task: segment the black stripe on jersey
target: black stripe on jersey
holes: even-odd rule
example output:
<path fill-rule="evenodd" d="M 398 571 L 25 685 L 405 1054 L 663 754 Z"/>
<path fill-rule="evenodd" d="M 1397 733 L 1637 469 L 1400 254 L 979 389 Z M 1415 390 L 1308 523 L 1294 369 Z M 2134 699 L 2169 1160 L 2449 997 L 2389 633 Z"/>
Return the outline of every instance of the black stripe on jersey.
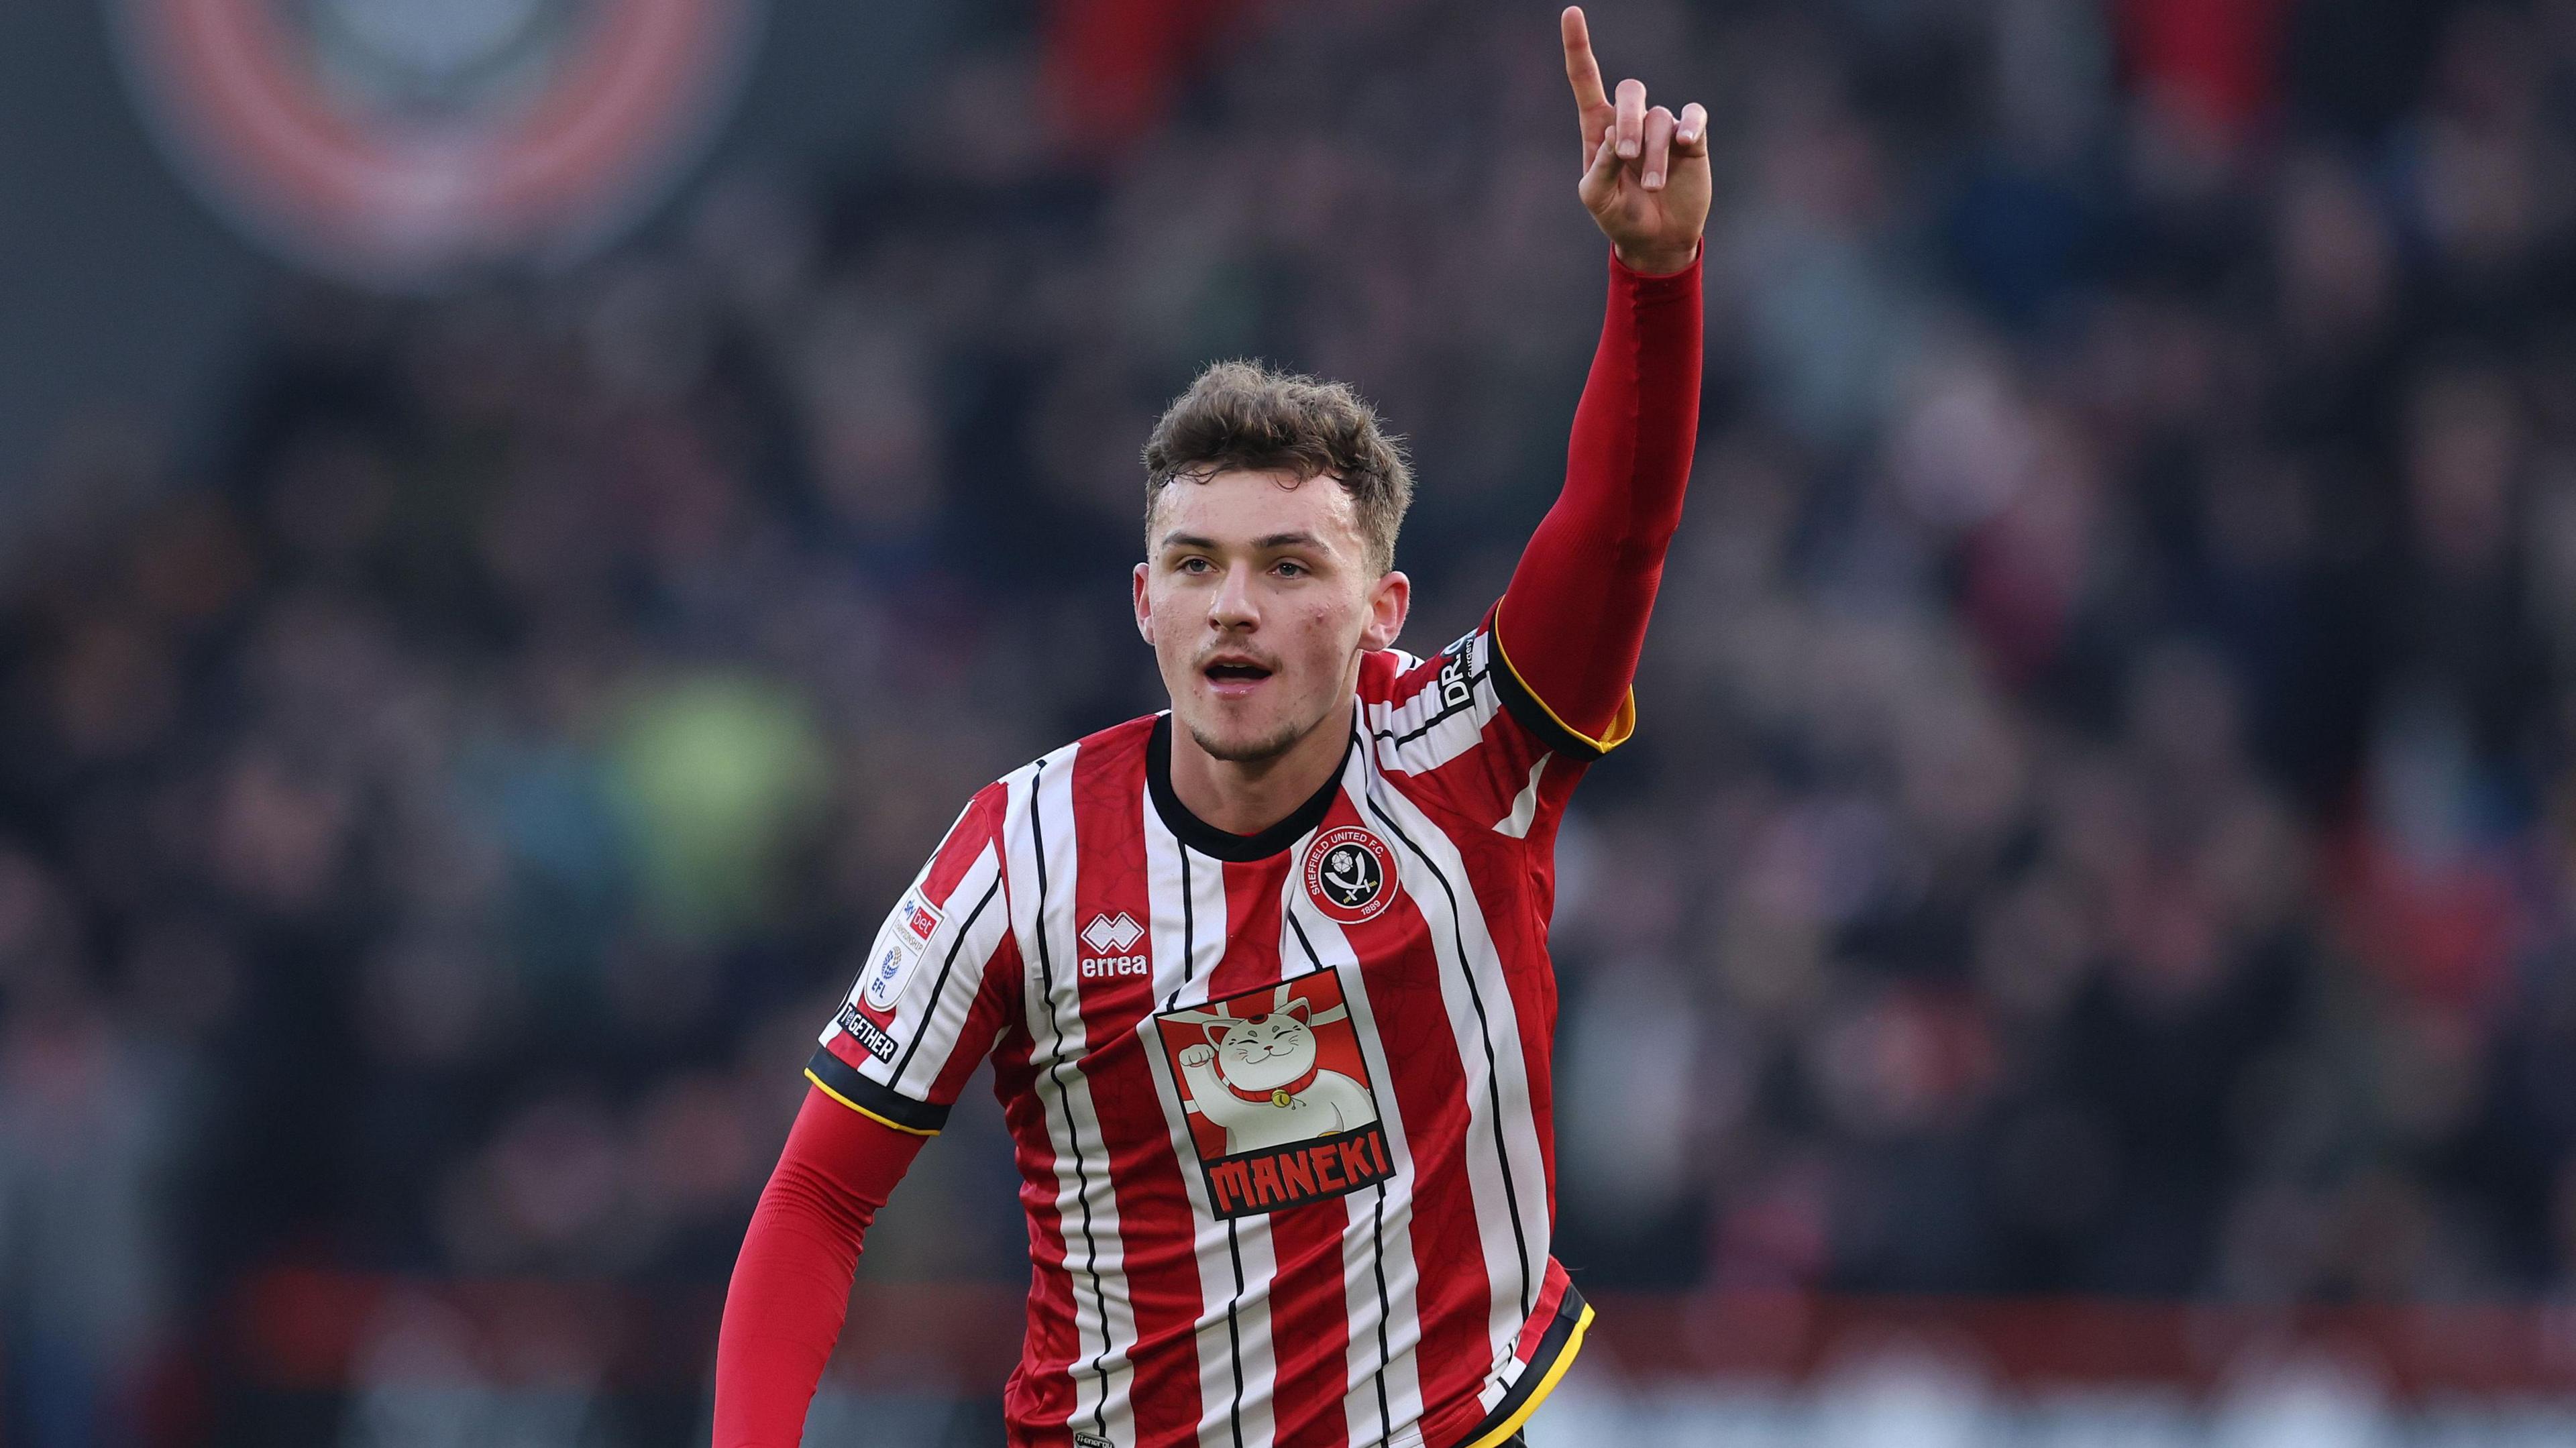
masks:
<path fill-rule="evenodd" d="M 1385 1374 L 1391 1359 L 1388 1335 L 1389 1302 L 1385 1276 L 1382 1232 L 1383 1210 L 1388 1184 L 1382 1181 L 1378 1186 L 1373 1212 L 1372 1233 L 1373 1263 L 1379 1309 L 1377 1336 L 1381 1355 L 1379 1368 L 1372 1374 L 1381 1414 L 1382 1438 L 1392 1438 L 1391 1415 L 1385 1385 Z M 1282 911 L 1302 948 L 1317 971 L 1325 968 L 1296 914 L 1293 905 Z"/>
<path fill-rule="evenodd" d="M 1462 1445 L 1475 1444 L 1521 1411 L 1565 1351 L 1575 1329 L 1580 1322 L 1586 1304 L 1579 1293 L 1569 1281 L 1557 1314 L 1544 1333 L 1532 1356 L 1512 1386 L 1486 1417 L 1458 1441 Z"/>
<path fill-rule="evenodd" d="M 1519 723 L 1555 751 L 1570 758 L 1588 762 L 1601 758 L 1607 751 L 1572 732 L 1552 715 L 1546 706 L 1532 694 L 1507 661 L 1501 667 L 1487 666 L 1501 702 Z M 1486 646 L 1490 655 L 1500 656 L 1501 646 L 1493 634 L 1490 616 L 1486 628 Z"/>
<path fill-rule="evenodd" d="M 1230 1364 L 1234 1386 L 1229 1412 L 1234 1448 L 1243 1448 L 1241 1413 L 1244 1385 L 1240 1344 L 1239 1303 L 1247 1286 L 1242 1268 L 1237 1222 L 1229 1218 L 1226 1223 L 1236 1288 L 1227 1305 Z M 1185 989 L 1195 961 L 1194 891 L 1190 875 L 1190 847 L 1175 834 L 1182 870 Z M 1181 992 L 1178 988 L 1165 1006 L 1167 1011 L 1175 1005 Z"/>
<path fill-rule="evenodd" d="M 889 1085 L 898 1085 L 938 1012 L 940 1001 L 958 955 L 976 921 L 1000 891 L 1001 872 L 997 870 L 994 881 L 963 922 L 944 961 L 924 1011 L 909 1043 L 889 1078 Z"/>
<path fill-rule="evenodd" d="M 1230 1218 L 1226 1223 L 1236 1288 L 1227 1308 L 1230 1358 L 1234 1380 L 1234 1392 L 1230 1407 L 1231 1432 L 1235 1448 L 1242 1448 L 1243 1438 L 1241 1415 L 1243 1395 L 1243 1379 L 1237 1311 L 1237 1305 L 1247 1289 L 1239 1245 L 1238 1222 Z"/>
<path fill-rule="evenodd" d="M 1067 1065 L 1062 1014 L 1053 995 L 1047 911 L 1049 886 L 1045 857 L 1041 796 L 1045 764 L 1043 757 L 1035 763 L 1031 778 L 1028 814 L 1037 876 L 1037 938 L 1041 969 L 1041 986 L 1056 1033 L 1056 1059 L 1047 1074 L 1055 1083 L 1073 1151 L 1086 1249 L 1085 1270 L 1090 1277 L 1104 1347 L 1093 1362 L 1100 1389 L 1093 1414 L 1098 1435 L 1106 1438 L 1105 1405 L 1108 1389 L 1105 1361 L 1111 1331 L 1097 1264 L 1097 1247 L 1079 1124 L 1071 1109 L 1062 1074 Z"/>
<path fill-rule="evenodd" d="M 1404 832 L 1370 789 L 1367 793 L 1368 805 L 1384 826 L 1418 858 L 1441 886 L 1453 919 L 1452 939 L 1460 957 L 1461 972 L 1479 1023 L 1481 1042 L 1488 1067 L 1489 1118 L 1506 1194 L 1506 1204 L 1511 1218 L 1522 1277 L 1518 1301 L 1524 1319 L 1532 1309 L 1528 1244 L 1504 1130 L 1503 1112 L 1499 1096 L 1499 1066 L 1493 1043 L 1491 1022 L 1467 954 L 1460 909 L 1451 883 L 1423 849 Z"/>
<path fill-rule="evenodd" d="M 828 1090 L 848 1104 L 902 1128 L 920 1133 L 935 1133 L 943 1129 L 950 1112 L 948 1107 L 933 1105 L 898 1094 L 889 1087 L 863 1075 L 826 1048 L 818 1047 L 805 1068 Z"/>
<path fill-rule="evenodd" d="M 1165 1001 L 1163 1010 L 1167 1012 L 1175 1008 L 1180 995 L 1194 978 L 1195 953 L 1194 890 L 1190 870 L 1190 848 L 1175 836 L 1175 847 L 1180 860 L 1184 940 L 1184 980 Z"/>
<path fill-rule="evenodd" d="M 1378 1334 L 1381 1357 L 1380 1367 L 1373 1376 L 1381 1416 L 1382 1436 L 1392 1440 L 1391 1415 L 1385 1381 L 1385 1373 L 1390 1361 L 1388 1338 L 1389 1296 L 1386 1281 L 1382 1228 L 1385 1202 L 1391 1183 L 1381 1182 L 1375 1195 L 1372 1226 L 1373 1268 L 1380 1309 L 1378 1324 Z"/>

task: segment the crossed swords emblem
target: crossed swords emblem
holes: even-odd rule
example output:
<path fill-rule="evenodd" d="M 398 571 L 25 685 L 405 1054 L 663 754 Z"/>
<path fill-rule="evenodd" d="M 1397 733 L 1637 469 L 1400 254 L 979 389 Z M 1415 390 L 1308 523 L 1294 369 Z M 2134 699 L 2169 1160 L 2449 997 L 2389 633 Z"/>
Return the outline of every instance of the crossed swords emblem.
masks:
<path fill-rule="evenodd" d="M 1376 886 L 1360 849 L 1345 846 L 1332 852 L 1328 857 L 1322 874 L 1325 883 L 1344 904 L 1357 905 Z"/>

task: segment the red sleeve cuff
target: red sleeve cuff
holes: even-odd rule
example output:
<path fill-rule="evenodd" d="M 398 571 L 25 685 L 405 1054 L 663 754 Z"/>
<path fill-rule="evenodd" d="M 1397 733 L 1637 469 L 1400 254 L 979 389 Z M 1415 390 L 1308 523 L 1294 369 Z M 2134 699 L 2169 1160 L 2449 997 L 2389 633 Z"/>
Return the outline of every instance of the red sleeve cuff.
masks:
<path fill-rule="evenodd" d="M 1631 268 L 1619 258 L 1615 245 L 1609 249 L 1611 270 L 1614 282 L 1625 285 L 1642 294 L 1650 295 L 1697 289 L 1700 282 L 1705 255 L 1705 236 L 1696 243 L 1691 262 L 1680 270 L 1669 273 L 1647 273 Z"/>

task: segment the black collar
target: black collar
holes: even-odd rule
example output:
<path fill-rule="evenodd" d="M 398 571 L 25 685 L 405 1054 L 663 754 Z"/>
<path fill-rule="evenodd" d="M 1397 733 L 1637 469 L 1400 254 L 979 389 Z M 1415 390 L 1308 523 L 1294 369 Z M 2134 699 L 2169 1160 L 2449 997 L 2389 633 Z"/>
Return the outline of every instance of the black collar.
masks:
<path fill-rule="evenodd" d="M 1146 769 L 1150 797 L 1165 826 L 1187 847 L 1217 859 L 1234 862 L 1254 862 L 1278 854 L 1320 825 L 1341 787 L 1358 734 L 1351 734 L 1341 761 L 1320 788 L 1287 817 L 1254 835 L 1240 835 L 1222 830 L 1198 818 L 1175 796 L 1170 779 L 1172 718 L 1168 713 L 1158 716 L 1148 739 Z"/>

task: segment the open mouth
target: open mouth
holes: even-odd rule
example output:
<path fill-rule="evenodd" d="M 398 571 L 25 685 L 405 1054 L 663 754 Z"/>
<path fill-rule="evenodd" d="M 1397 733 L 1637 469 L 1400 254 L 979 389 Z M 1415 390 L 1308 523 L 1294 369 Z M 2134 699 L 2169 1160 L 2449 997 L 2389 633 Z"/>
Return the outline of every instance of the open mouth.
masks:
<path fill-rule="evenodd" d="M 1241 660 L 1218 660 L 1203 666 L 1203 675 L 1219 695 L 1235 695 L 1249 692 L 1274 673 L 1269 667 Z"/>

